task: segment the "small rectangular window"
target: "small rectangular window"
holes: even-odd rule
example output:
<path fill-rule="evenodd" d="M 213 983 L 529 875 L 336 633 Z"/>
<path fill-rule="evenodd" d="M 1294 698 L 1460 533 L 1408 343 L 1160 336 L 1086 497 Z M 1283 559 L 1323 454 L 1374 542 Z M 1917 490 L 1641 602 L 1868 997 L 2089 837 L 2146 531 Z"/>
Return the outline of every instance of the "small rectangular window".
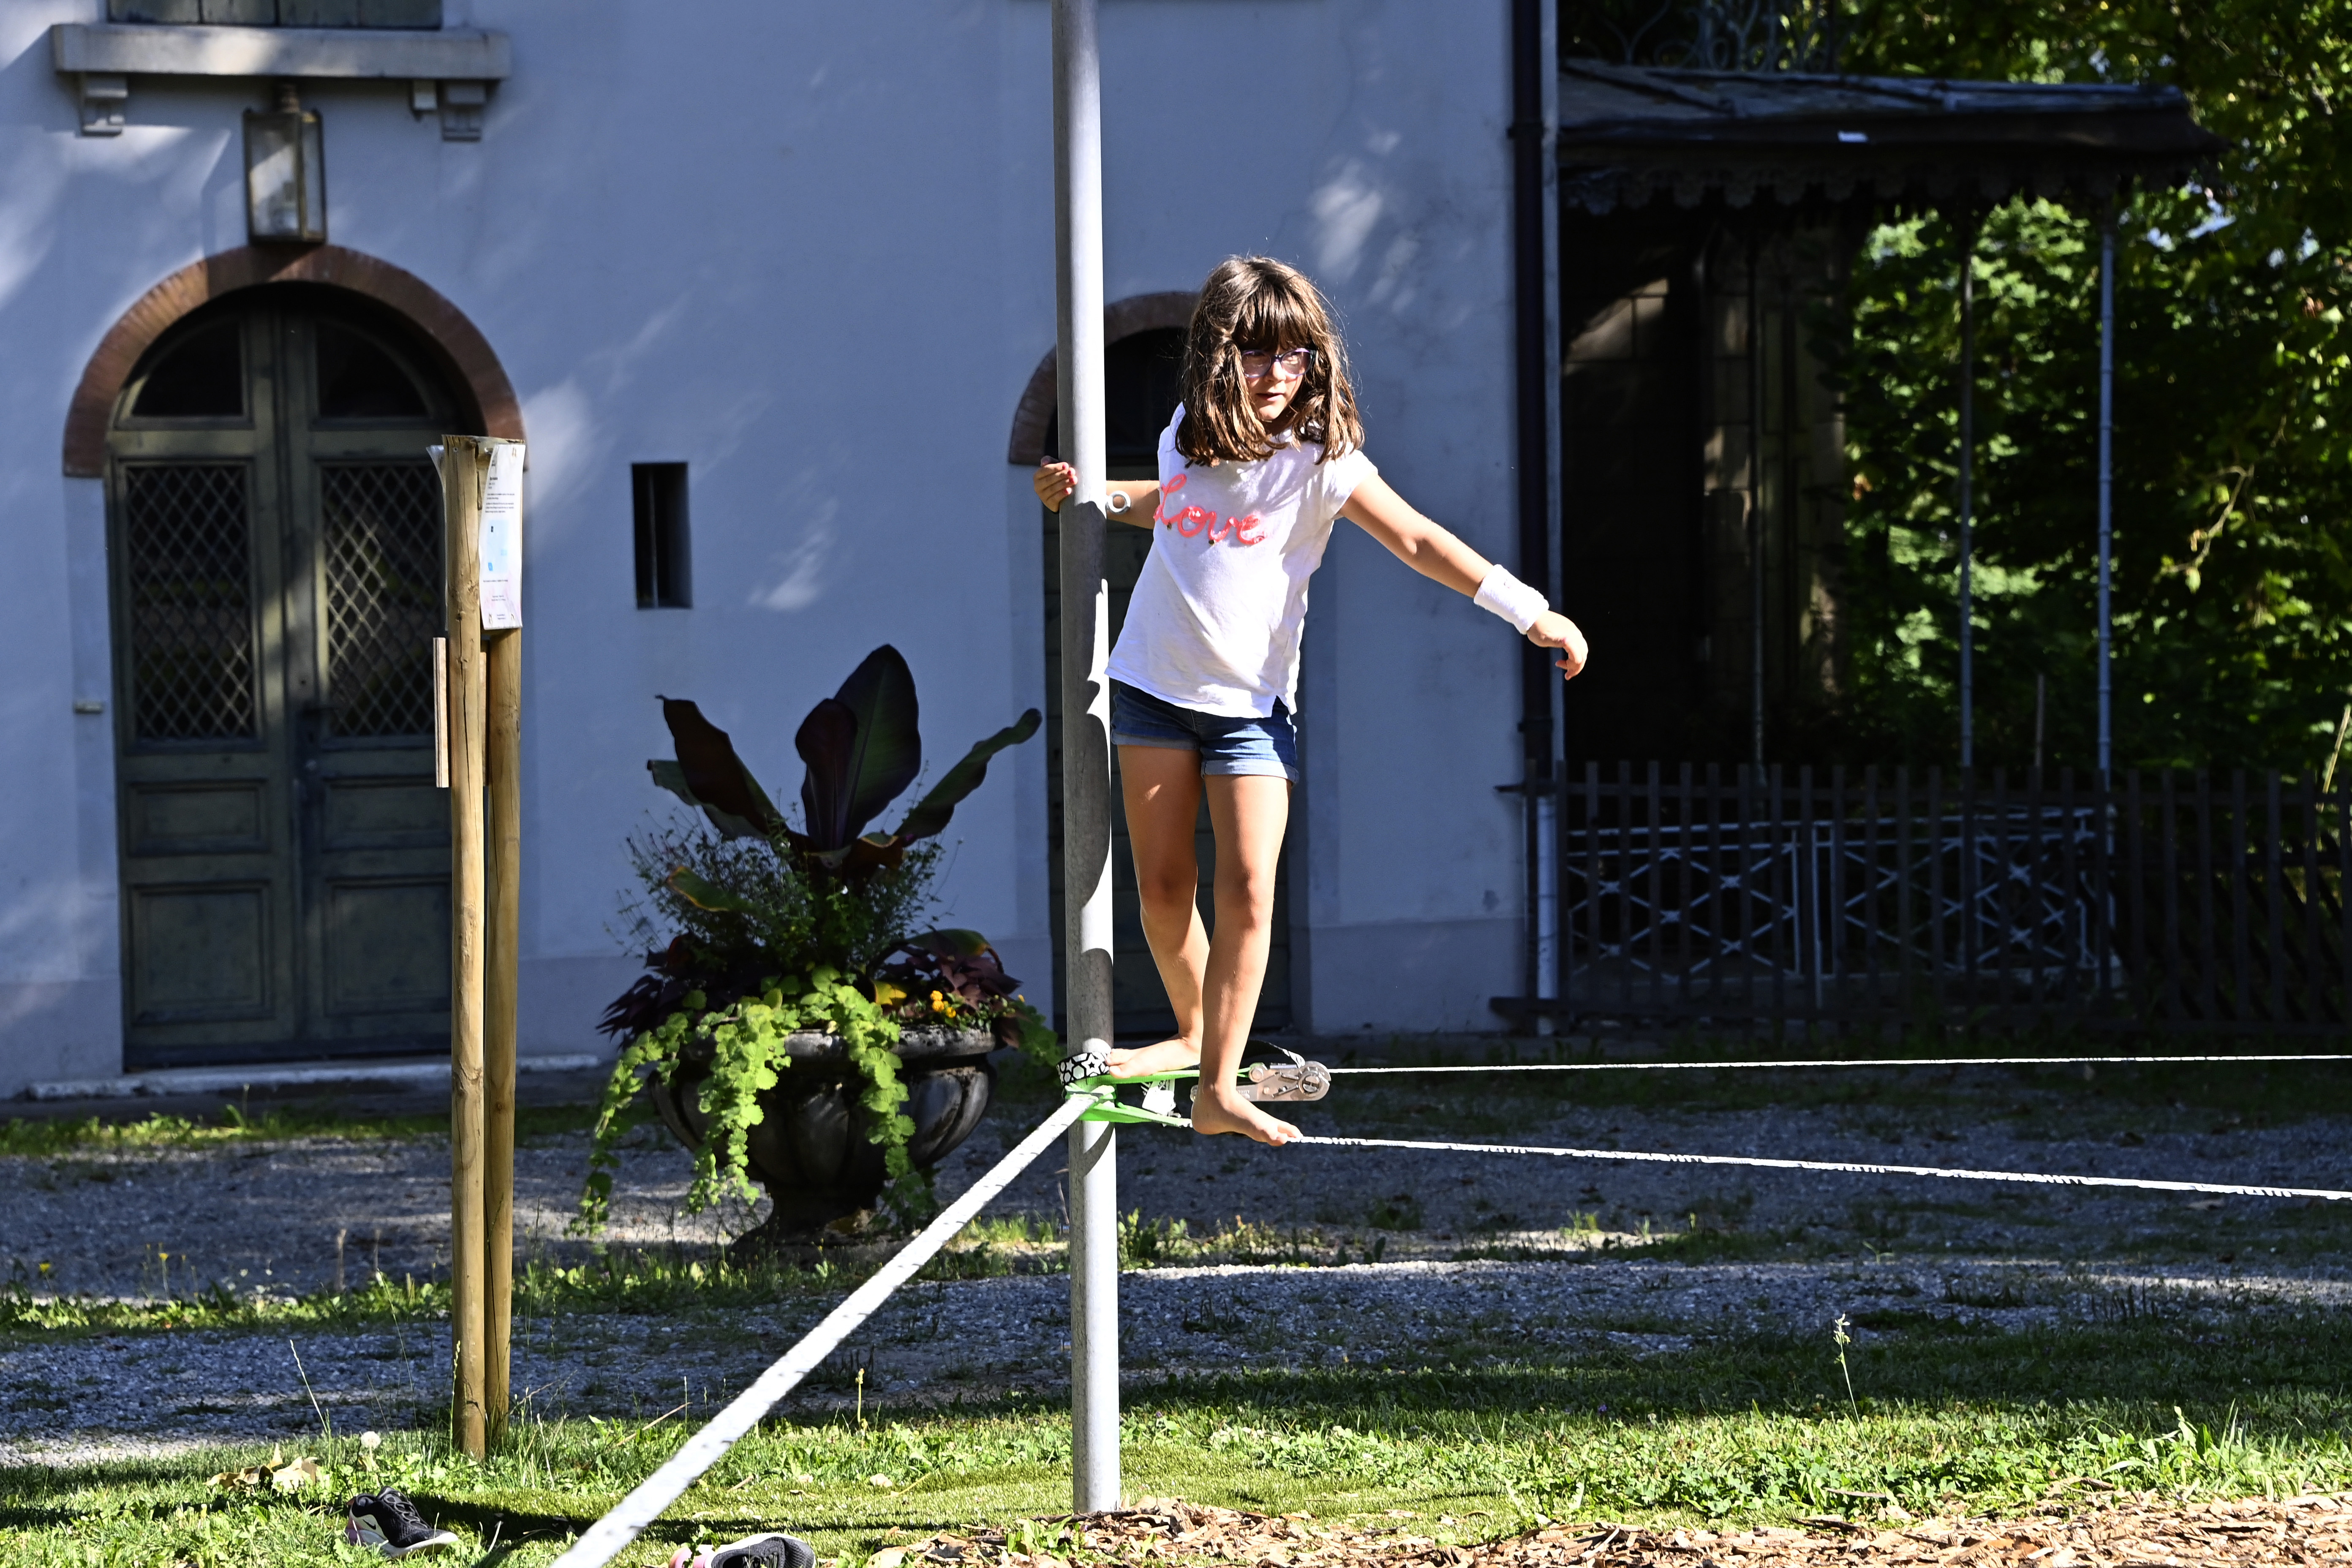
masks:
<path fill-rule="evenodd" d="M 646 463 L 632 465 L 636 600 L 639 608 L 691 607 L 690 543 L 686 463 Z"/>

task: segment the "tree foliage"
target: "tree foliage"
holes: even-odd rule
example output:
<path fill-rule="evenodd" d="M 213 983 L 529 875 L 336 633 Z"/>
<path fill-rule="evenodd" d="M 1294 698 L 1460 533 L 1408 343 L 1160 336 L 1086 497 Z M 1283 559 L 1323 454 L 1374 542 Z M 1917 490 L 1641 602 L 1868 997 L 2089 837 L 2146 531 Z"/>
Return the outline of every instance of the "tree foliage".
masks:
<path fill-rule="evenodd" d="M 2216 165 L 2182 188 L 2135 190 L 2120 206 L 2116 234 L 2114 478 L 2115 734 L 2116 764 L 2311 767 L 2325 755 L 2352 682 L 2352 489 L 2347 464 L 2352 388 L 2342 330 L 2352 256 L 2352 132 L 2338 106 L 2352 83 L 2352 0 L 2063 0 L 1869 1 L 1853 20 L 1844 68 L 1859 73 L 2177 84 L 2200 122 L 2233 143 Z M 2048 679 L 2050 766 L 2095 763 L 2095 477 L 2098 340 L 2098 230 L 2095 213 L 2021 199 L 1988 214 L 1977 244 L 1976 712 L 1979 762 L 2019 765 L 2031 761 L 2036 674 Z M 1856 754 L 1949 762 L 1956 752 L 1958 224 L 1947 214 L 1882 226 L 1864 247 L 1842 319 L 1823 323 L 1847 399 L 1852 484 L 1843 610 L 1852 682 L 1843 727 Z"/>

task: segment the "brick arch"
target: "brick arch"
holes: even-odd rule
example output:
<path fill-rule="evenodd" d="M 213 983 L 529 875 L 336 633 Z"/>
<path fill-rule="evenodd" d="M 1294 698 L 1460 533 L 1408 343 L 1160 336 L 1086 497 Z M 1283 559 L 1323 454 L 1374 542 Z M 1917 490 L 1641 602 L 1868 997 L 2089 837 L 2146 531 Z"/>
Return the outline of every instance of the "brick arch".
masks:
<path fill-rule="evenodd" d="M 211 300 L 244 289 L 277 283 L 306 283 L 342 289 L 374 300 L 403 316 L 435 351 L 442 372 L 471 402 L 486 435 L 521 440 L 524 431 L 518 398 L 488 341 L 453 303 L 417 277 L 392 264 L 350 249 L 330 245 L 299 250 L 246 246 L 217 254 L 184 267 L 151 289 L 120 318 L 93 352 L 69 405 L 63 441 L 63 471 L 69 477 L 100 477 L 103 472 L 108 434 L 117 397 L 143 354 L 174 322 Z"/>
<path fill-rule="evenodd" d="M 1016 408 L 1008 447 L 1008 463 L 1031 468 L 1043 460 L 1045 437 L 1055 417 L 1057 396 L 1057 350 L 1049 350 L 1032 375 Z M 1105 341 L 1107 344 L 1145 331 L 1188 327 L 1198 299 L 1197 291 L 1176 290 L 1131 296 L 1108 305 L 1105 312 Z"/>

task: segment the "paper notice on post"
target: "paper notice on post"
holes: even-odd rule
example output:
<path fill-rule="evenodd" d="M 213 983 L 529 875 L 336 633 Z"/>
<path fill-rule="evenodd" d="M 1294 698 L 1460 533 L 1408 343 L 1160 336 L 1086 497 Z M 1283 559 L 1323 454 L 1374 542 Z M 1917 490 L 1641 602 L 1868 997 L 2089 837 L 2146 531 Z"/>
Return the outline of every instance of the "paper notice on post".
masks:
<path fill-rule="evenodd" d="M 488 447 L 488 472 L 483 498 L 479 540 L 480 625 L 484 631 L 511 630 L 521 626 L 522 510 L 521 495 L 525 449 L 521 443 L 499 443 Z"/>

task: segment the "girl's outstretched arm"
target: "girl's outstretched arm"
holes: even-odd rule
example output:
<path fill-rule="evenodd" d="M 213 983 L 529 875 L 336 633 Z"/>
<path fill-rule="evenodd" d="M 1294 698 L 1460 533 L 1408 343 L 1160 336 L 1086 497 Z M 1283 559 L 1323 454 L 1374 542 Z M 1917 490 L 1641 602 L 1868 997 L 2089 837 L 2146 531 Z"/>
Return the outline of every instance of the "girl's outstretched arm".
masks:
<path fill-rule="evenodd" d="M 1356 488 L 1339 515 L 1357 523 L 1409 566 L 1427 577 L 1475 598 L 1495 566 L 1444 528 L 1416 511 L 1377 474 Z M 1558 649 L 1565 656 L 1555 662 L 1571 679 L 1586 665 L 1590 654 L 1583 635 L 1569 618 L 1546 607 L 1526 627 L 1526 636 L 1538 646 Z"/>
<path fill-rule="evenodd" d="M 1108 488 L 1114 493 L 1111 504 L 1115 504 L 1117 493 L 1128 497 L 1125 508 L 1108 512 L 1109 521 L 1150 528 L 1160 499 L 1157 479 L 1113 480 Z M 1076 487 L 1076 473 L 1072 464 L 1048 458 L 1033 472 L 1033 488 L 1046 509 L 1058 512 L 1063 502 Z"/>

